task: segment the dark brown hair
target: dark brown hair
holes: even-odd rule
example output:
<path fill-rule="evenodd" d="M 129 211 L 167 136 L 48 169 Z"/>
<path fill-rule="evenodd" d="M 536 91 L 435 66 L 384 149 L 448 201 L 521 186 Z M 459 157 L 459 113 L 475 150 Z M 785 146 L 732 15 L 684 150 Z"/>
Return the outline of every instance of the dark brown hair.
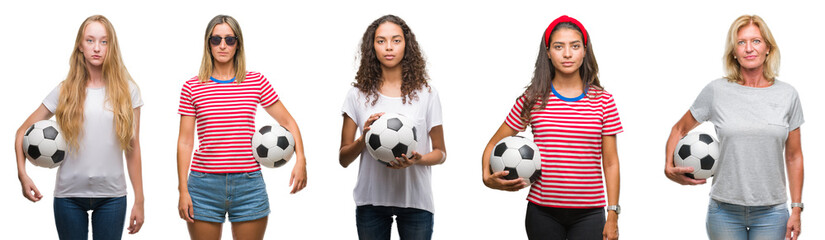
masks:
<path fill-rule="evenodd" d="M 406 23 L 399 17 L 392 15 L 385 15 L 372 22 L 367 28 L 362 38 L 360 49 L 360 65 L 352 85 L 356 87 L 362 92 L 366 94 L 367 103 L 372 98 L 371 104 L 375 105 L 378 99 L 378 90 L 382 82 L 382 73 L 381 64 L 378 60 L 375 49 L 373 44 L 378 26 L 386 22 L 394 23 L 402 29 L 404 35 L 405 45 L 404 55 L 400 63 L 402 68 L 402 84 L 401 88 L 402 96 L 402 103 L 407 103 L 417 99 L 418 97 L 415 91 L 425 87 L 429 88 L 428 82 L 429 78 L 425 69 L 426 63 L 418 44 L 415 36 Z"/>
<path fill-rule="evenodd" d="M 546 107 L 551 90 L 551 82 L 555 75 L 556 70 L 547 55 L 548 46 L 546 46 L 544 39 L 543 33 L 535 66 L 534 75 L 523 96 L 527 98 L 520 116 L 522 120 L 529 123 L 531 113 L 533 109 L 543 109 Z M 583 63 L 579 69 L 579 74 L 586 89 L 594 88 L 603 89 L 599 82 L 598 73 L 598 65 L 593 53 L 592 44 L 592 36 L 588 36 L 585 46 L 585 55 L 583 59 Z M 575 25 L 568 22 L 564 22 L 557 25 L 553 30 L 553 35 L 557 31 L 563 28 L 577 30 L 581 37 L 581 30 Z M 539 108 L 535 108 L 535 103 L 541 100 L 541 104 Z"/>

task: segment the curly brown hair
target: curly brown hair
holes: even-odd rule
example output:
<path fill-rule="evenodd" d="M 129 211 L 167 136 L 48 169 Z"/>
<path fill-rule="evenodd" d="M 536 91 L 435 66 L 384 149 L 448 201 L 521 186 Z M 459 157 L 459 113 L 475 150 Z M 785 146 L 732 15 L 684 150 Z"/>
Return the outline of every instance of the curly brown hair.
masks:
<path fill-rule="evenodd" d="M 385 15 L 372 22 L 367 28 L 362 38 L 360 46 L 360 65 L 352 85 L 365 94 L 368 104 L 372 96 L 371 105 L 375 105 L 379 97 L 378 90 L 382 83 L 382 69 L 373 44 L 377 28 L 383 23 L 388 22 L 398 25 L 403 31 L 405 43 L 405 49 L 403 57 L 400 63 L 402 68 L 402 84 L 401 88 L 402 96 L 402 103 L 407 103 L 418 99 L 416 92 L 424 87 L 430 88 L 428 83 L 429 77 L 425 69 L 426 63 L 414 34 L 402 18 L 392 15 Z"/>

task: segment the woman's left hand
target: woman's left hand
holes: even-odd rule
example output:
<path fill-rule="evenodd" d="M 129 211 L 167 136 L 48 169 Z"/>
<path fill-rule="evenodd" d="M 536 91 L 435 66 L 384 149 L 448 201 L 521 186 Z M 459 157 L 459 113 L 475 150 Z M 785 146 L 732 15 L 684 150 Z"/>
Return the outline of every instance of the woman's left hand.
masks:
<path fill-rule="evenodd" d="M 141 228 L 144 222 L 144 213 L 143 204 L 135 204 L 132 209 L 130 218 L 129 219 L 129 226 L 127 229 L 129 232 L 129 234 L 134 234 L 138 232 Z"/>
<path fill-rule="evenodd" d="M 612 240 L 617 240 L 619 235 L 618 231 L 617 220 L 615 219 L 608 219 L 605 224 L 603 231 L 603 239 Z"/>
<path fill-rule="evenodd" d="M 294 194 L 300 191 L 306 187 L 307 183 L 307 173 L 305 163 L 305 161 L 297 161 L 295 165 L 291 174 L 289 185 L 293 187 L 290 194 Z"/>
<path fill-rule="evenodd" d="M 419 161 L 422 157 L 422 155 L 415 151 L 412 151 L 412 156 L 411 158 L 407 158 L 406 154 L 402 154 L 402 158 L 396 158 L 396 161 L 392 162 L 390 162 L 390 166 L 388 166 L 389 168 L 396 169 L 402 169 L 410 166 L 413 165 Z"/>
<path fill-rule="evenodd" d="M 787 223 L 786 234 L 785 239 L 790 240 L 794 240 L 798 239 L 798 237 L 801 231 L 801 225 L 800 214 L 794 211 L 789 218 Z"/>

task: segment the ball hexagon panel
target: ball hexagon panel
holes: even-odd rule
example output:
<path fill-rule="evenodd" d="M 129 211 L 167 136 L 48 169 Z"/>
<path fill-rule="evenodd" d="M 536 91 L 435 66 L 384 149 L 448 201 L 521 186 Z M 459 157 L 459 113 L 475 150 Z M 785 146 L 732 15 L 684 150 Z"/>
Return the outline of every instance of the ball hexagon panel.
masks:
<path fill-rule="evenodd" d="M 690 146 L 691 155 L 700 158 L 704 157 L 708 155 L 708 151 L 707 146 L 708 145 L 704 144 L 700 141 L 701 142 L 696 142 Z"/>
<path fill-rule="evenodd" d="M 504 160 L 499 156 L 494 156 L 490 158 L 491 170 L 492 171 L 491 174 L 497 172 L 503 171 L 505 167 L 504 164 Z"/>
<path fill-rule="evenodd" d="M 380 136 L 380 140 L 381 146 L 388 148 L 392 148 L 398 144 L 399 144 L 399 137 L 397 132 L 393 131 L 384 131 L 378 136 Z"/>

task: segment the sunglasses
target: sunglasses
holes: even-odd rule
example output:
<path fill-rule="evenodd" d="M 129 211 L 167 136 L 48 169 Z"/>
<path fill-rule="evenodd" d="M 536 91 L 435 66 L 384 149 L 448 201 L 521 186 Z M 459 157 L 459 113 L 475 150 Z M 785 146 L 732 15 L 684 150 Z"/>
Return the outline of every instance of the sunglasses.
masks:
<path fill-rule="evenodd" d="M 212 45 L 216 46 L 221 44 L 222 40 L 226 40 L 225 41 L 228 46 L 234 46 L 239 38 L 232 36 L 223 37 L 217 36 L 213 36 L 209 38 L 209 41 Z"/>

